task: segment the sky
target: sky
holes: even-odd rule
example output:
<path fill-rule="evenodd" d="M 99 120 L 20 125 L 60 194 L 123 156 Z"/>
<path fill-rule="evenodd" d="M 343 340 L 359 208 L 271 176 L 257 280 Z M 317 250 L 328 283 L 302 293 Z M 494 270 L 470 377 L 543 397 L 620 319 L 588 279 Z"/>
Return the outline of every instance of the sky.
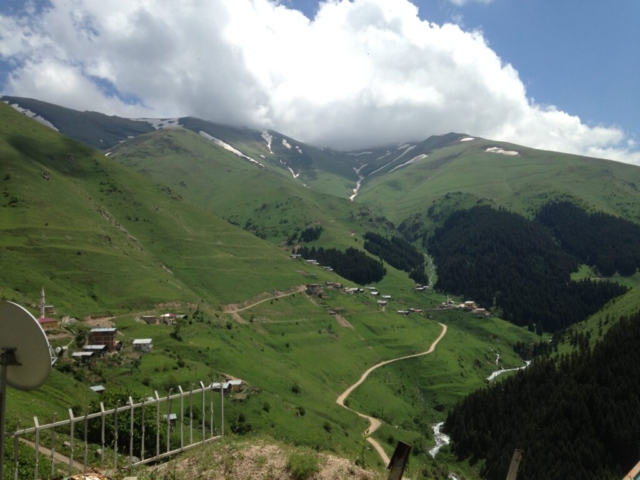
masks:
<path fill-rule="evenodd" d="M 640 165 L 640 27 L 640 1 L 629 0 L 320 0 L 1 0 L 0 5 L 0 94 L 35 98 L 72 108 L 130 117 L 170 117 L 191 115 L 222 123 L 275 130 L 314 145 L 344 149 L 359 149 L 418 140 L 451 131 L 545 149 L 606 158 Z"/>

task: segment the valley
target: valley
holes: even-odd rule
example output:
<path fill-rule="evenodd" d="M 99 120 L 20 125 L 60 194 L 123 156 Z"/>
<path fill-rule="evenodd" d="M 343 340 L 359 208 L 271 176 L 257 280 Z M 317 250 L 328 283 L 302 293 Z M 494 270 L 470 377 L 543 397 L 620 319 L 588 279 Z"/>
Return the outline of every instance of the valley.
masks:
<path fill-rule="evenodd" d="M 413 446 L 409 471 L 410 478 L 446 479 L 453 473 L 467 480 L 488 478 L 483 449 L 460 443 L 466 428 L 449 417 L 472 392 L 495 391 L 564 353 L 574 356 L 591 350 L 625 316 L 636 314 L 640 298 L 637 246 L 640 235 L 640 168 L 619 163 L 549 152 L 453 133 L 407 144 L 350 153 L 316 148 L 274 131 L 260 132 L 191 118 L 134 120 L 66 109 L 35 100 L 5 97 L 0 105 L 1 204 L 0 209 L 0 287 L 3 299 L 20 303 L 36 314 L 43 287 L 61 324 L 49 333 L 51 345 L 77 351 L 95 326 L 116 328 L 122 351 L 83 364 L 63 355 L 43 388 L 33 393 L 10 391 L 7 415 L 11 426 L 52 418 L 53 412 L 82 411 L 99 398 L 89 386 L 105 386 L 104 399 L 117 392 L 139 398 L 228 376 L 243 380 L 243 392 L 231 395 L 224 406 L 228 431 L 232 438 L 258 438 L 340 456 L 381 473 L 399 440 Z M 143 354 L 133 348 L 134 339 L 153 339 L 153 349 Z M 39 123 L 5 103 L 14 104 L 51 124 Z M 449 447 L 441 438 L 456 429 Z M 158 320 L 170 313 L 172 322 Z"/>

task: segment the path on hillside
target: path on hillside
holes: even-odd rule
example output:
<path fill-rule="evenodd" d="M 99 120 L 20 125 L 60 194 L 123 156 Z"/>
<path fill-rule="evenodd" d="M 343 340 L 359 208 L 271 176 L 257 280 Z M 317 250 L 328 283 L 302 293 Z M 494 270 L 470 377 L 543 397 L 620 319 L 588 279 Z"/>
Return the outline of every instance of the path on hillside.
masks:
<path fill-rule="evenodd" d="M 443 324 L 439 323 L 442 328 L 441 332 L 437 339 L 433 342 L 427 351 L 416 354 L 409 355 L 381 362 L 371 367 L 363 373 L 359 380 L 348 388 L 337 398 L 336 403 L 345 408 L 355 413 L 359 416 L 369 421 L 370 425 L 363 433 L 369 442 L 377 452 L 385 465 L 389 464 L 390 460 L 386 453 L 378 442 L 370 436 L 381 426 L 382 422 L 375 418 L 354 410 L 344 405 L 344 402 L 353 391 L 366 380 L 370 373 L 382 366 L 398 361 L 430 354 L 434 351 L 437 345 L 447 332 L 447 326 Z"/>
<path fill-rule="evenodd" d="M 70 458 L 60 453 L 55 452 L 54 457 L 56 462 L 64 465 L 68 469 Z M 50 460 L 52 452 L 49 448 L 39 445 L 39 450 L 40 454 L 44 456 Z M 75 469 L 80 472 L 84 472 L 84 465 L 79 462 L 74 460 L 72 464 Z M 35 443 L 28 440 L 20 437 L 19 440 L 23 443 L 28 445 L 35 450 Z"/>
<path fill-rule="evenodd" d="M 247 306 L 240 308 L 232 304 L 223 306 L 223 311 L 226 313 L 237 313 L 251 308 L 257 305 L 262 303 L 273 299 L 286 297 L 304 291 L 307 287 L 304 285 L 298 285 L 293 291 L 272 296 L 256 302 Z"/>

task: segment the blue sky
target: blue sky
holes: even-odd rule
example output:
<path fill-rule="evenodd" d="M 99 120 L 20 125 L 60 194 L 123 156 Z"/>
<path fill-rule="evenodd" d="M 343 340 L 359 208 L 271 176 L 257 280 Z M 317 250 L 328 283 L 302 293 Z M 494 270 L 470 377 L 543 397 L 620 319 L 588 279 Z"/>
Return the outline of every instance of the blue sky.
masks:
<path fill-rule="evenodd" d="M 640 164 L 640 95 L 637 87 L 640 83 L 640 3 L 636 0 L 357 0 L 206 0 L 73 0 L 3 0 L 0 4 L 0 94 L 33 97 L 72 108 L 101 111 L 113 115 L 159 117 L 193 115 L 221 122 L 279 131 L 320 146 L 349 149 L 419 140 L 451 131 L 549 149 Z"/>

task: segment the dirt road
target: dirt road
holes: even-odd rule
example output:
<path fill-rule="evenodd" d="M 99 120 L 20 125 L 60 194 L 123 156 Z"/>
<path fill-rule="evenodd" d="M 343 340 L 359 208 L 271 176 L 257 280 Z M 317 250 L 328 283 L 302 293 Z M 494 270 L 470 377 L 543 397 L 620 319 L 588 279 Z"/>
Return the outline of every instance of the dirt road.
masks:
<path fill-rule="evenodd" d="M 292 291 L 272 296 L 266 298 L 246 306 L 239 308 L 235 305 L 225 305 L 222 310 L 226 313 L 237 313 L 251 308 L 257 305 L 273 299 L 286 297 L 303 291 L 306 289 L 306 285 L 299 285 Z"/>
<path fill-rule="evenodd" d="M 434 351 L 437 345 L 447 332 L 447 326 L 443 324 L 439 324 L 443 328 L 437 339 L 433 342 L 427 351 L 416 354 L 409 355 L 381 362 L 371 367 L 363 373 L 359 380 L 348 388 L 337 398 L 336 403 L 345 408 L 355 413 L 362 418 L 368 420 L 370 425 L 363 434 L 367 437 L 367 440 L 377 452 L 385 465 L 388 465 L 390 460 L 379 443 L 370 436 L 381 426 L 381 421 L 375 418 L 356 411 L 345 406 L 344 402 L 353 391 L 366 380 L 370 373 L 382 366 L 398 361 L 430 354 Z"/>

